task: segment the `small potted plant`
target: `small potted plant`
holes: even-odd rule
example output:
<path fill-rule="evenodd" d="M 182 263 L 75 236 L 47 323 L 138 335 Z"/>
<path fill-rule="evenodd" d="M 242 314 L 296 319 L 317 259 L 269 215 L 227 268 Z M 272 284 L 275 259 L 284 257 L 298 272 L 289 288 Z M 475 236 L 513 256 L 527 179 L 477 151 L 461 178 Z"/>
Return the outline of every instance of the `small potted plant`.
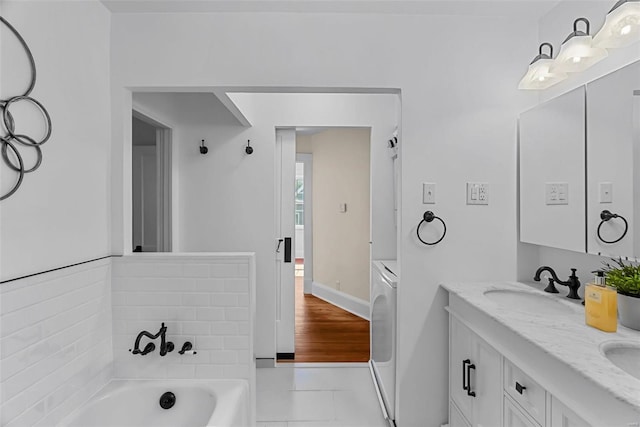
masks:
<path fill-rule="evenodd" d="M 618 299 L 617 303 L 620 323 L 625 326 L 636 330 L 640 330 L 640 264 L 636 265 L 630 262 L 626 264 L 621 258 L 617 259 L 612 259 L 613 265 L 603 261 L 605 268 L 602 269 L 606 275 L 606 284 L 616 289 L 618 294 Z"/>

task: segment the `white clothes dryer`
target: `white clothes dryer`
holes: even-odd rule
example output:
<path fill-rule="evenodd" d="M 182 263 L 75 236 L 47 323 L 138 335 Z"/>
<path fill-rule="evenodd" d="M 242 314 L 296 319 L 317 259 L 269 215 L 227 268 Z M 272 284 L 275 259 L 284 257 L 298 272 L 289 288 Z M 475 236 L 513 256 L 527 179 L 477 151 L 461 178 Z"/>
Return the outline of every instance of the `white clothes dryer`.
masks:
<path fill-rule="evenodd" d="M 397 305 L 397 286 L 398 280 L 396 260 L 372 261 L 370 320 L 370 346 L 371 352 L 369 364 L 384 416 L 393 424 L 395 419 L 396 366 Z"/>

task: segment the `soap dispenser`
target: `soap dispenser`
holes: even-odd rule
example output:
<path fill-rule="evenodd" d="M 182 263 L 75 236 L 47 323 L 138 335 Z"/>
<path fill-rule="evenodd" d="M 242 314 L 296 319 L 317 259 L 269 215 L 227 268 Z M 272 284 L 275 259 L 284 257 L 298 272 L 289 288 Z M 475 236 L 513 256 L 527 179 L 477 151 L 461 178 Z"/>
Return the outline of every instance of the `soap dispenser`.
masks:
<path fill-rule="evenodd" d="M 597 271 L 594 282 L 585 286 L 585 320 L 588 325 L 606 332 L 616 332 L 617 328 L 617 293 L 615 289 L 606 286 L 606 280 L 603 271 Z"/>

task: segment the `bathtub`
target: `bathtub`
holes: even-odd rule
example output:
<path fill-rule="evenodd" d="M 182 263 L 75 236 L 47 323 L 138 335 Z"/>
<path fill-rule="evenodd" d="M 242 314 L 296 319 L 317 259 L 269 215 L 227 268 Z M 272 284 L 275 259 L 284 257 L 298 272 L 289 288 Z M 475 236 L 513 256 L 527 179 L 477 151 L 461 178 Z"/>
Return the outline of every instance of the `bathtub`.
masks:
<path fill-rule="evenodd" d="M 243 380 L 112 380 L 85 404 L 72 413 L 61 422 L 57 427 L 243 427 L 250 425 L 249 390 L 247 381 Z M 163 409 L 160 404 L 161 397 L 167 392 L 173 392 L 176 401 L 170 409 Z"/>

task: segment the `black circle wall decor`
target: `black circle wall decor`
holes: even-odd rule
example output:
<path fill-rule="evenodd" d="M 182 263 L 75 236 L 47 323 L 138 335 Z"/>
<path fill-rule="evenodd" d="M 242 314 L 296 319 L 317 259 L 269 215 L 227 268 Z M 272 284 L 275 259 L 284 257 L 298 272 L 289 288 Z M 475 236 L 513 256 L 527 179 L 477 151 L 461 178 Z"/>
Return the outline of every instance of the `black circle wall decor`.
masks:
<path fill-rule="evenodd" d="M 12 96 L 6 99 L 0 99 L 0 110 L 6 134 L 0 136 L 0 151 L 5 165 L 11 170 L 17 173 L 17 178 L 11 189 L 0 195 L 0 201 L 7 199 L 14 194 L 22 184 L 25 174 L 33 172 L 39 168 L 42 163 L 43 155 L 40 146 L 50 139 L 52 131 L 52 122 L 49 113 L 42 103 L 30 96 L 35 86 L 36 80 L 36 68 L 34 58 L 25 40 L 20 34 L 4 17 L 0 16 L 0 21 L 10 30 L 20 43 L 29 60 L 31 77 L 28 87 L 21 94 Z M 45 126 L 44 136 L 39 140 L 27 135 L 16 132 L 16 120 L 10 110 L 11 106 L 20 102 L 26 102 L 36 106 L 44 118 Z M 36 160 L 33 166 L 27 167 L 18 147 L 25 147 L 35 150 Z"/>

